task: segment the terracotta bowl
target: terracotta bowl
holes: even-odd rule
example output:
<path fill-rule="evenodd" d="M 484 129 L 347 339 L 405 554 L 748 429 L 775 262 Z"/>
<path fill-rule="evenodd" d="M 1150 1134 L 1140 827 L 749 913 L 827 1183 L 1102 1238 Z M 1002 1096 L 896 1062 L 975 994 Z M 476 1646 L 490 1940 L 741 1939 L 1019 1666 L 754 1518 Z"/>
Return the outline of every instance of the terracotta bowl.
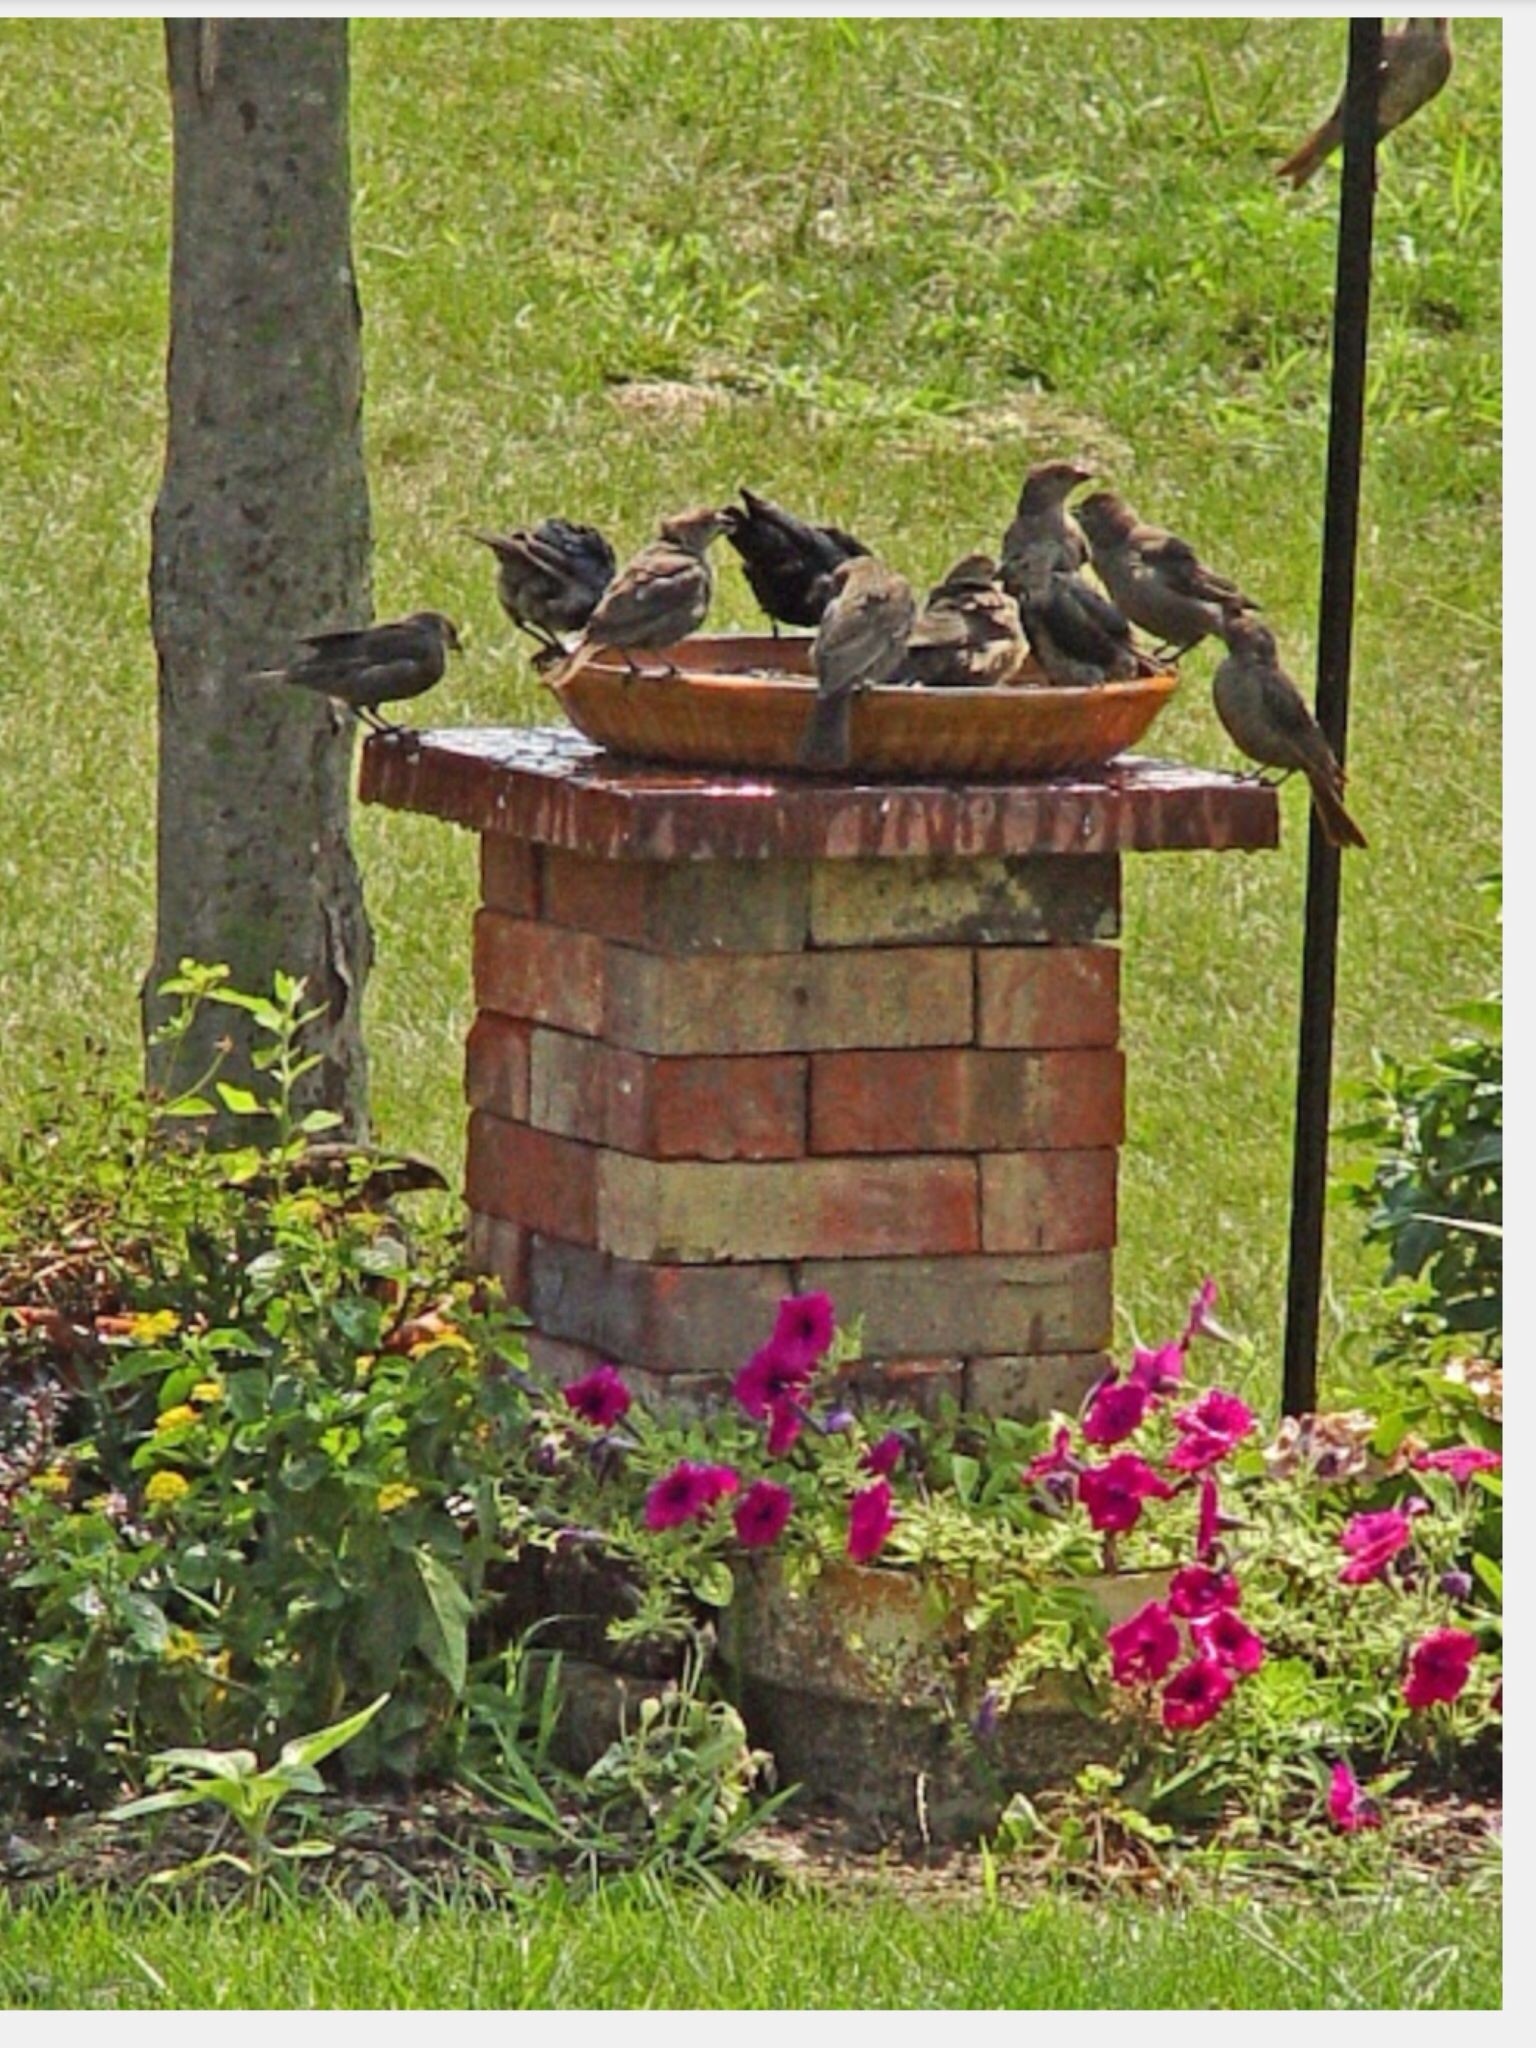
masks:
<path fill-rule="evenodd" d="M 639 657 L 645 675 L 633 676 L 617 653 L 605 649 L 568 680 L 551 683 L 571 721 L 589 739 L 618 754 L 688 766 L 800 772 L 796 756 L 810 712 L 813 678 L 810 636 L 721 635 L 700 637 Z M 1177 685 L 1177 673 L 1167 670 L 1136 681 L 1079 689 L 1048 686 L 1031 662 L 1017 682 L 1003 687 L 934 689 L 882 686 L 858 694 L 852 707 L 852 757 L 844 775 L 912 778 L 996 776 L 1031 778 L 1097 768 L 1138 742 Z M 655 674 L 670 661 L 677 674 Z"/>

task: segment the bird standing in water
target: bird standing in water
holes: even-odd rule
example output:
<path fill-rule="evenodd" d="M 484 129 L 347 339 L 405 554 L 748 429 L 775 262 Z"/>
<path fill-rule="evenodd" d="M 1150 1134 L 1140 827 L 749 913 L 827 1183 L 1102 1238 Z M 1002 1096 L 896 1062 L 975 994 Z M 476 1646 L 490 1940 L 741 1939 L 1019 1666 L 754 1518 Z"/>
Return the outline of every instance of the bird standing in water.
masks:
<path fill-rule="evenodd" d="M 591 615 L 558 680 L 569 680 L 604 646 L 619 651 L 632 674 L 642 673 L 631 651 L 669 647 L 686 638 L 704 621 L 713 596 L 713 576 L 706 554 L 712 542 L 726 527 L 726 513 L 719 509 L 701 505 L 661 521 L 657 539 L 642 547 L 614 578 Z M 676 672 L 670 662 L 661 673 Z"/>
<path fill-rule="evenodd" d="M 927 687 L 984 686 L 1009 683 L 1027 659 L 1028 650 L 1016 601 L 998 586 L 996 566 L 990 557 L 978 553 L 961 559 L 929 593 L 927 603 L 909 638 L 901 675 Z"/>
<path fill-rule="evenodd" d="M 325 695 L 349 706 L 376 731 L 398 733 L 404 729 L 379 716 L 378 706 L 419 696 L 438 682 L 445 672 L 447 651 L 462 651 L 453 622 L 437 611 L 426 611 L 366 628 L 309 635 L 297 643 L 307 652 L 283 667 L 255 673 L 248 679 L 255 682 L 284 682 Z"/>
<path fill-rule="evenodd" d="M 1305 774 L 1323 833 L 1332 846 L 1366 847 L 1366 838 L 1343 805 L 1345 774 L 1296 684 L 1279 665 L 1275 639 L 1269 629 L 1245 610 L 1230 606 L 1223 614 L 1221 633 L 1229 651 L 1213 677 L 1213 700 L 1219 718 L 1234 746 L 1262 766 Z"/>
<path fill-rule="evenodd" d="M 497 584 L 500 603 L 513 624 L 540 642 L 543 650 L 564 655 L 563 633 L 581 633 L 617 571 L 614 549 L 597 529 L 556 517 L 544 520 L 536 528 L 517 528 L 504 536 L 477 529 L 465 529 L 497 555 Z"/>
<path fill-rule="evenodd" d="M 818 694 L 797 755 L 802 767 L 828 771 L 846 768 L 850 758 L 852 697 L 858 691 L 893 679 L 901 668 L 916 618 L 915 600 L 908 581 L 869 556 L 846 561 L 832 573 L 833 595 L 821 619 L 814 650 Z"/>
<path fill-rule="evenodd" d="M 834 526 L 815 526 L 742 486 L 740 493 L 744 508 L 726 507 L 726 537 L 741 558 L 746 581 L 778 634 L 779 624 L 816 628 L 832 594 L 831 576 L 842 561 L 868 555 L 868 549 L 850 534 Z"/>

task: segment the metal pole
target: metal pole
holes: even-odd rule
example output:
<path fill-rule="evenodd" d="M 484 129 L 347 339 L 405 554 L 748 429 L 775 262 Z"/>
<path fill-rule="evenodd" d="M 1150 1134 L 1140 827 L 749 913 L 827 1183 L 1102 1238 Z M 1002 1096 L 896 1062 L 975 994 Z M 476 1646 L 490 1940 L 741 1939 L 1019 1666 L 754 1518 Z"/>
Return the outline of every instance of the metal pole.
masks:
<path fill-rule="evenodd" d="M 1331 402 L 1319 624 L 1316 717 L 1342 764 L 1346 748 L 1375 190 L 1376 116 L 1383 22 L 1357 19 L 1350 21 L 1333 337 Z M 1340 869 L 1340 851 L 1327 844 L 1314 811 L 1310 823 L 1292 1186 L 1291 1225 L 1282 1401 L 1285 1414 L 1308 1413 L 1316 1408 L 1317 1348 L 1322 1277 Z"/>

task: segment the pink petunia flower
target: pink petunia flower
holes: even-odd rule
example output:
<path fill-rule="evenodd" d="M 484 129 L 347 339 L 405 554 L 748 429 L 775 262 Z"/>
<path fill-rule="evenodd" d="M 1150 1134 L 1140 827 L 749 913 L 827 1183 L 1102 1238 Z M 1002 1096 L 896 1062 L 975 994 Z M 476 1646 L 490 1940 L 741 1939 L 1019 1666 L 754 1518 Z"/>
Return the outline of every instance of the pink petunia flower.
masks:
<path fill-rule="evenodd" d="M 876 1556 L 883 1547 L 896 1521 L 889 1482 L 882 1478 L 855 1493 L 851 1498 L 846 1553 L 854 1563 L 864 1563 Z"/>
<path fill-rule="evenodd" d="M 1106 1631 L 1106 1642 L 1112 1654 L 1112 1679 L 1118 1685 L 1156 1682 L 1165 1676 L 1180 1654 L 1180 1634 L 1164 1604 L 1153 1600 L 1146 1603 L 1126 1620 Z"/>
<path fill-rule="evenodd" d="M 1380 1810 L 1375 1801 L 1366 1796 L 1348 1764 L 1340 1760 L 1334 1764 L 1327 1799 L 1327 1809 L 1332 1823 L 1343 1832 L 1352 1833 L 1363 1829 L 1378 1828 L 1381 1824 Z"/>
<path fill-rule="evenodd" d="M 734 1398 L 753 1419 L 766 1420 L 774 1401 L 784 1398 L 796 1398 L 815 1373 L 814 1361 L 805 1361 L 774 1338 L 759 1349 L 737 1373 L 733 1383 Z"/>
<path fill-rule="evenodd" d="M 1234 1678 L 1213 1657 L 1200 1656 L 1188 1663 L 1168 1681 L 1164 1688 L 1161 1719 L 1167 1729 L 1194 1729 L 1205 1725 L 1219 1712 L 1233 1690 Z"/>
<path fill-rule="evenodd" d="M 767 1547 L 776 1541 L 789 1520 L 793 1505 L 793 1498 L 788 1488 L 771 1480 L 759 1479 L 749 1487 L 733 1509 L 733 1520 L 739 1540 L 747 1548 Z"/>
<path fill-rule="evenodd" d="M 1393 1557 L 1409 1543 L 1411 1536 L 1409 1519 L 1396 1508 L 1354 1515 L 1341 1534 L 1339 1542 L 1351 1560 L 1338 1573 L 1340 1583 L 1353 1585 L 1367 1582 L 1380 1576 Z"/>
<path fill-rule="evenodd" d="M 1240 1590 L 1236 1578 L 1229 1572 L 1219 1572 L 1204 1565 L 1182 1567 L 1170 1581 L 1169 1606 L 1174 1614 L 1190 1619 L 1206 1617 L 1221 1610 L 1236 1608 L 1240 1603 Z"/>
<path fill-rule="evenodd" d="M 1072 1479 L 1083 1469 L 1081 1462 L 1071 1451 L 1071 1431 L 1066 1427 L 1055 1432 L 1050 1450 L 1036 1456 L 1020 1473 L 1021 1483 L 1029 1485 L 1061 1478 Z"/>
<path fill-rule="evenodd" d="M 1502 1453 L 1471 1445 L 1460 1445 L 1444 1449 L 1422 1452 L 1413 1459 L 1414 1468 L 1424 1470 L 1441 1470 L 1449 1472 L 1456 1484 L 1465 1488 L 1475 1472 L 1500 1469 L 1502 1462 Z"/>
<path fill-rule="evenodd" d="M 1419 1710 L 1436 1703 L 1453 1701 L 1465 1687 L 1478 1649 L 1477 1638 L 1468 1631 L 1452 1628 L 1438 1628 L 1429 1631 L 1414 1645 L 1410 1654 L 1409 1669 L 1402 1688 L 1404 1700 L 1411 1709 Z"/>
<path fill-rule="evenodd" d="M 785 1456 L 801 1434 L 803 1423 L 803 1413 L 797 1401 L 788 1395 L 775 1397 L 770 1403 L 768 1409 L 769 1428 L 766 1443 L 767 1456 L 776 1458 Z"/>
<path fill-rule="evenodd" d="M 802 1296 L 785 1297 L 780 1303 L 771 1342 L 783 1355 L 810 1375 L 831 1346 L 835 1331 L 835 1318 L 831 1298 L 822 1291 Z"/>
<path fill-rule="evenodd" d="M 1217 1483 L 1213 1475 L 1207 1471 L 1200 1480 L 1198 1519 L 1196 1541 L 1196 1557 L 1203 1563 L 1208 1562 L 1215 1552 L 1222 1524 Z"/>
<path fill-rule="evenodd" d="M 1150 1397 L 1148 1387 L 1129 1379 L 1125 1381 L 1106 1381 L 1097 1388 L 1090 1400 L 1082 1422 L 1082 1434 L 1086 1442 L 1105 1447 L 1119 1443 L 1134 1433 L 1144 1420 Z"/>
<path fill-rule="evenodd" d="M 598 1427 L 607 1428 L 620 1420 L 631 1407 L 631 1396 L 617 1369 L 612 1364 L 604 1363 L 562 1389 L 564 1402 L 582 1419 Z"/>
<path fill-rule="evenodd" d="M 1191 1408 L 1176 1412 L 1173 1422 L 1182 1435 L 1166 1462 L 1172 1470 L 1200 1471 L 1224 1458 L 1255 1427 L 1253 1414 L 1239 1398 L 1220 1388 L 1208 1389 Z"/>
<path fill-rule="evenodd" d="M 878 1442 L 864 1451 L 860 1459 L 861 1467 L 882 1478 L 888 1478 L 894 1473 L 901 1460 L 906 1447 L 903 1435 L 898 1431 L 889 1431 Z"/>
<path fill-rule="evenodd" d="M 1131 1529 L 1139 1519 L 1145 1498 L 1171 1498 L 1173 1490 L 1144 1460 L 1134 1454 L 1122 1453 L 1100 1466 L 1083 1468 L 1078 1479 L 1079 1493 L 1095 1529 L 1113 1534 Z"/>
<path fill-rule="evenodd" d="M 1182 1383 L 1184 1368 L 1184 1350 L 1179 1342 L 1170 1342 L 1155 1350 L 1136 1348 L 1133 1354 L 1133 1362 L 1127 1383 L 1143 1388 L 1149 1395 L 1175 1393 Z"/>
<path fill-rule="evenodd" d="M 1263 1663 L 1266 1652 L 1263 1640 L 1232 1608 L 1224 1607 L 1191 1621 L 1190 1632 L 1198 1651 L 1239 1676 L 1251 1675 Z"/>
<path fill-rule="evenodd" d="M 735 1490 L 739 1483 L 739 1476 L 732 1468 L 683 1460 L 655 1482 L 647 1493 L 643 1512 L 646 1526 L 654 1531 L 661 1531 L 706 1516 L 722 1496 Z"/>
<path fill-rule="evenodd" d="M 1186 1325 L 1179 1342 L 1180 1351 L 1186 1351 L 1195 1337 L 1207 1334 L 1210 1314 L 1217 1298 L 1217 1287 L 1214 1279 L 1208 1276 L 1203 1281 L 1192 1301 Z"/>

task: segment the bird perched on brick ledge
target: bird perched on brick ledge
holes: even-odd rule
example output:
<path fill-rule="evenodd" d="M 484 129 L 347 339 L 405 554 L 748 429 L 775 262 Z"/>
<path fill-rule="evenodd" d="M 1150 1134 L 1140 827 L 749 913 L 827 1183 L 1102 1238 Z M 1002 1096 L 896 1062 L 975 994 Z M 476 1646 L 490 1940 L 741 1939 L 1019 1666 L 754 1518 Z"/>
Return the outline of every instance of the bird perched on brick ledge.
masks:
<path fill-rule="evenodd" d="M 1378 142 L 1439 93 L 1450 75 L 1453 58 L 1449 18 L 1410 18 L 1397 30 L 1387 32 L 1382 38 L 1377 107 L 1377 138 Z M 1346 93 L 1342 91 L 1331 113 L 1276 170 L 1276 176 L 1289 179 L 1295 189 L 1309 181 L 1342 142 Z"/>
<path fill-rule="evenodd" d="M 825 771 L 847 768 L 851 749 L 851 704 L 855 692 L 893 679 L 903 664 L 916 616 L 915 599 L 907 580 L 869 556 L 843 562 L 832 574 L 833 593 L 820 622 L 814 650 L 818 694 L 796 758 L 802 767 Z"/>
<path fill-rule="evenodd" d="M 1213 699 L 1218 716 L 1232 742 L 1252 760 L 1288 773 L 1298 770 L 1306 776 L 1323 833 L 1332 846 L 1366 847 L 1366 838 L 1342 804 L 1346 776 L 1318 723 L 1293 680 L 1280 667 L 1273 633 L 1250 613 L 1234 606 L 1224 610 L 1221 631 L 1229 652 L 1213 676 Z"/>
<path fill-rule="evenodd" d="M 472 528 L 465 531 L 496 554 L 498 566 L 497 588 L 501 606 L 514 625 L 540 642 L 545 651 L 564 655 L 563 633 L 581 633 L 617 572 L 614 548 L 596 528 L 556 517 L 544 520 L 535 529 L 519 528 L 503 535 Z"/>
<path fill-rule="evenodd" d="M 453 623 L 440 612 L 426 611 L 366 628 L 309 635 L 297 643 L 308 652 L 283 667 L 252 674 L 250 682 L 285 682 L 332 698 L 351 707 L 376 731 L 398 733 L 404 729 L 379 716 L 379 706 L 419 696 L 438 682 L 445 672 L 447 651 L 463 651 Z"/>
<path fill-rule="evenodd" d="M 1160 528 L 1140 522 L 1128 504 L 1112 492 L 1096 492 L 1079 503 L 1074 511 L 1088 542 L 1093 565 L 1114 602 L 1127 618 L 1172 651 L 1183 654 L 1207 636 L 1220 633 L 1224 606 L 1258 609 L 1234 583 L 1205 567 L 1188 543 Z"/>
<path fill-rule="evenodd" d="M 834 526 L 815 526 L 743 486 L 739 489 L 744 508 L 726 507 L 726 538 L 742 560 L 745 579 L 777 634 L 779 624 L 816 628 L 832 595 L 832 574 L 842 561 L 869 555 L 869 550 L 851 534 Z"/>
<path fill-rule="evenodd" d="M 693 508 L 661 521 L 657 539 L 642 547 L 615 577 L 592 614 L 565 667 L 554 677 L 557 684 L 569 680 L 605 646 L 620 652 L 630 673 L 643 674 L 631 651 L 668 647 L 690 636 L 704 620 L 713 596 L 713 575 L 706 555 L 711 544 L 726 527 L 726 512 L 707 506 Z M 661 673 L 674 673 L 675 665 L 668 663 Z"/>

